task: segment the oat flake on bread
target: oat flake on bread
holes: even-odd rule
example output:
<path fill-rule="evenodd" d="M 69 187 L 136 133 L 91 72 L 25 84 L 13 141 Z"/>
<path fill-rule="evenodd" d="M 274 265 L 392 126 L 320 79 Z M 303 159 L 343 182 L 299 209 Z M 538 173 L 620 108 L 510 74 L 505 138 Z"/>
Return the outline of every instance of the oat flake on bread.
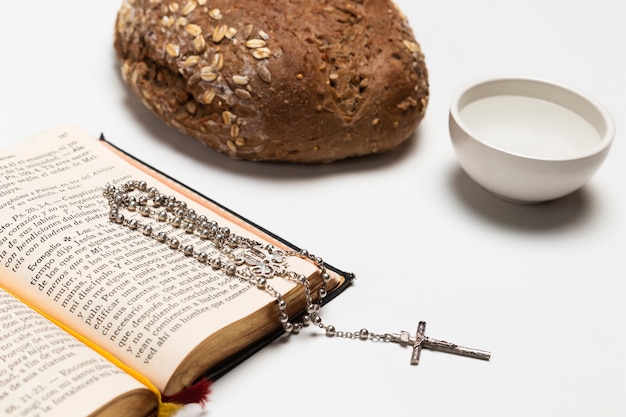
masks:
<path fill-rule="evenodd" d="M 429 95 L 428 76 L 423 54 L 405 17 L 391 0 L 124 0 L 117 17 L 114 46 L 120 61 L 123 79 L 144 104 L 169 125 L 217 150 L 234 158 L 259 161 L 284 161 L 302 163 L 320 163 L 387 151 L 411 137 L 425 113 Z"/>

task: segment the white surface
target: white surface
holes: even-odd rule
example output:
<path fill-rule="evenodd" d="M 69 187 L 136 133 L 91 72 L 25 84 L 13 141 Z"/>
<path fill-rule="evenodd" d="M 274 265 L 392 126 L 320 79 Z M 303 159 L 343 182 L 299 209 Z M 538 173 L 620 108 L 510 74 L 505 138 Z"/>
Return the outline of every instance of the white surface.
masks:
<path fill-rule="evenodd" d="M 387 155 L 322 166 L 265 165 L 232 161 L 161 125 L 122 85 L 112 49 L 112 31 L 117 1 L 51 1 L 8 2 L 3 6 L 0 111 L 0 145 L 6 145 L 61 123 L 73 123 L 96 135 L 103 130 L 111 141 L 264 226 L 358 276 L 357 284 L 322 311 L 326 320 L 351 331 L 365 326 L 380 332 L 414 331 L 420 319 L 428 322 L 427 335 L 493 351 L 490 363 L 424 350 L 419 367 L 409 367 L 410 350 L 393 345 L 329 339 L 307 333 L 272 345 L 218 381 L 205 415 L 340 416 L 370 415 L 623 417 L 626 413 L 626 310 L 623 287 L 626 231 L 625 152 L 621 127 L 626 121 L 626 66 L 624 57 L 626 4 L 623 0 L 529 0 L 524 2 L 464 1 L 397 1 L 409 18 L 428 59 L 432 96 L 427 116 L 413 140 Z M 447 132 L 448 101 L 455 88 L 470 79 L 504 73 L 543 76 L 585 90 L 605 105 L 616 118 L 617 137 L 607 161 L 586 187 L 565 199 L 539 206 L 515 206 L 492 198 L 475 185 L 458 167 Z M 191 407 L 185 416 L 202 415 Z"/>

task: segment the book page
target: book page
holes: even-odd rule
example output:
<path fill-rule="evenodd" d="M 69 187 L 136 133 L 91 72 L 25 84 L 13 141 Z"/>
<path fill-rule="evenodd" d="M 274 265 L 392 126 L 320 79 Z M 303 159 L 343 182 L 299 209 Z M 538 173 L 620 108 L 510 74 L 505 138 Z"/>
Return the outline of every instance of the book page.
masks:
<path fill-rule="evenodd" d="M 137 381 L 73 337 L 1 289 L 0 291 L 0 415 L 9 417 L 66 416 L 87 416 L 114 399 L 137 390 L 145 391 L 152 396 L 152 407 L 156 407 L 156 397 Z"/>
<path fill-rule="evenodd" d="M 260 239 L 243 222 L 235 220 L 228 224 L 215 206 L 200 206 L 193 195 L 183 195 L 163 184 L 157 184 L 151 176 L 118 157 L 99 141 L 74 128 L 60 127 L 0 154 L 0 284 L 115 355 L 118 359 L 146 376 L 162 391 L 182 359 L 200 342 L 229 323 L 235 322 L 276 300 L 243 281 L 198 262 L 140 233 L 110 222 L 108 218 L 108 205 L 101 192 L 107 184 L 118 185 L 131 180 L 144 180 L 166 194 L 190 201 L 190 206 L 232 229 L 235 234 Z M 283 295 L 296 286 L 293 282 L 276 278 L 271 285 Z M 308 276 L 317 270 L 312 263 L 296 259 L 291 260 Z M 180 231 L 181 244 L 194 243 L 193 238 Z M 155 224 L 155 228 L 167 228 L 168 224 Z M 209 242 L 207 252 L 214 253 Z M 278 309 L 274 319 L 278 325 Z"/>

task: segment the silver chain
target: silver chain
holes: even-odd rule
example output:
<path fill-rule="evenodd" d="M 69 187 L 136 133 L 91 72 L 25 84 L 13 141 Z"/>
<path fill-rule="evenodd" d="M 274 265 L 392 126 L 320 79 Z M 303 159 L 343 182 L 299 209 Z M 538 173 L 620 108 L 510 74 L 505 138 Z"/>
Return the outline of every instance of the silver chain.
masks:
<path fill-rule="evenodd" d="M 140 233 L 192 259 L 217 271 L 221 270 L 228 276 L 237 278 L 265 292 L 276 300 L 279 321 L 286 333 L 297 334 L 305 327 L 312 325 L 324 330 L 327 336 L 356 340 L 364 340 L 413 346 L 411 364 L 418 365 L 421 348 L 441 351 L 485 360 L 489 360 L 490 352 L 465 347 L 424 336 L 425 322 L 420 322 L 414 338 L 406 330 L 399 333 L 374 333 L 364 328 L 353 332 L 337 330 L 333 325 L 324 324 L 319 313 L 322 301 L 328 294 L 327 286 L 330 281 L 330 276 L 322 259 L 304 250 L 284 250 L 235 234 L 227 227 L 221 227 L 217 222 L 197 213 L 185 202 L 159 192 L 156 188 L 147 186 L 146 182 L 133 180 L 118 187 L 107 185 L 103 191 L 103 196 L 107 199 L 109 207 L 109 221 Z M 287 304 L 281 293 L 272 287 L 268 281 L 277 277 L 296 283 L 304 287 L 305 310 L 299 321 L 291 321 L 287 313 Z M 309 260 L 317 267 L 322 278 L 321 288 L 317 291 L 317 301 L 313 296 L 312 286 L 307 276 L 289 270 L 287 260 L 294 257 Z M 192 237 L 205 244 L 195 245 L 183 243 L 175 234 Z M 203 246 L 214 247 L 212 251 L 201 250 Z M 180 231 L 170 234 L 163 230 L 168 227 L 173 231 Z M 124 215 L 125 210 L 129 212 L 128 216 Z"/>
<path fill-rule="evenodd" d="M 337 331 L 334 326 L 324 324 L 319 314 L 321 302 L 328 294 L 327 286 L 330 278 L 323 260 L 304 249 L 298 251 L 277 249 L 272 245 L 266 245 L 234 233 L 229 228 L 220 226 L 217 222 L 195 212 L 186 202 L 161 193 L 154 187 L 149 187 L 145 181 L 131 180 L 120 186 L 107 185 L 102 193 L 109 205 L 109 220 L 114 223 L 140 233 L 215 270 L 222 270 L 227 275 L 242 280 L 275 298 L 279 312 L 279 321 L 287 333 L 298 333 L 302 328 L 312 324 L 324 330 L 328 336 L 345 338 L 388 342 L 392 341 L 392 335 L 371 333 L 366 328 L 354 332 Z M 282 295 L 269 284 L 268 279 L 279 277 L 303 286 L 305 299 L 305 311 L 300 321 L 292 321 L 287 313 L 287 304 Z M 322 279 L 322 287 L 317 291 L 318 301 L 314 300 L 310 282 L 306 276 L 289 270 L 286 261 L 290 256 L 309 260 L 319 269 Z M 175 236 L 170 236 L 154 224 L 165 224 L 174 229 L 183 230 L 186 235 L 193 236 L 201 241 L 212 244 L 215 249 L 212 253 L 199 250 L 194 245 L 184 244 Z M 124 214 L 124 210 L 137 213 L 148 220 L 144 222 Z"/>

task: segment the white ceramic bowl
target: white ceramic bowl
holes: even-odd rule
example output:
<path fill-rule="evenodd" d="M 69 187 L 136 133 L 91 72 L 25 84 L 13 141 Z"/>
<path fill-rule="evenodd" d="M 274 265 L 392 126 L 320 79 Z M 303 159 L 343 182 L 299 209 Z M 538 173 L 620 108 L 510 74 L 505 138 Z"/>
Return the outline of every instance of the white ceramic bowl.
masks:
<path fill-rule="evenodd" d="M 582 93 L 557 83 L 535 78 L 503 77 L 474 82 L 459 89 L 452 97 L 449 116 L 449 129 L 454 149 L 460 165 L 471 178 L 491 193 L 504 200 L 519 203 L 537 203 L 562 197 L 582 187 L 598 169 L 608 154 L 615 132 L 615 126 L 612 117 L 599 103 Z"/>

